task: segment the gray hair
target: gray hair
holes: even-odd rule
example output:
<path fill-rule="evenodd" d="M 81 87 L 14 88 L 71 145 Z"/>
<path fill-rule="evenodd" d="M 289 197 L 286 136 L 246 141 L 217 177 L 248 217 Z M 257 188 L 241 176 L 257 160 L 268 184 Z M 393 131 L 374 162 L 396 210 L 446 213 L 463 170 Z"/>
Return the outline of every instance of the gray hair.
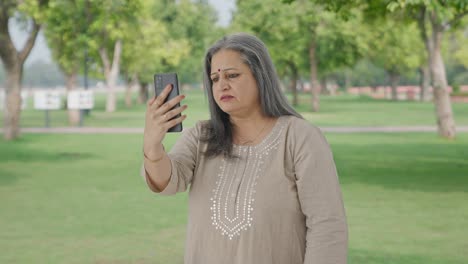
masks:
<path fill-rule="evenodd" d="M 256 81 L 259 92 L 259 96 L 262 110 L 265 115 L 271 117 L 278 117 L 284 115 L 293 115 L 297 117 L 302 118 L 289 104 L 280 87 L 280 82 L 268 51 L 264 43 L 258 37 L 244 33 L 238 33 L 225 36 L 208 49 L 205 56 L 204 65 L 204 86 L 208 99 L 211 118 L 208 123 L 204 126 L 204 132 L 200 140 L 209 143 L 205 155 L 209 157 L 223 154 L 227 157 L 234 157 L 232 154 L 232 126 L 228 114 L 222 111 L 215 101 L 212 89 L 212 81 L 210 77 L 211 69 L 211 62 L 214 55 L 221 50 L 231 50 L 239 52 L 243 61 L 250 69 Z"/>

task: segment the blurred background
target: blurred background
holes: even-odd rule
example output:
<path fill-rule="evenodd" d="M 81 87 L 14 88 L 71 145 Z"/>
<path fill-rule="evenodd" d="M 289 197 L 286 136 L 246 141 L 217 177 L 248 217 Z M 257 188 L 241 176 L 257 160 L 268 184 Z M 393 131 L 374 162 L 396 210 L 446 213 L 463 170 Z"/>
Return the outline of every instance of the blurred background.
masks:
<path fill-rule="evenodd" d="M 184 127 L 192 127 L 198 120 L 209 119 L 208 107 L 202 84 L 203 60 L 206 49 L 224 35 L 236 32 L 246 32 L 256 35 L 265 42 L 274 61 L 284 92 L 293 106 L 309 121 L 323 129 L 333 150 L 343 192 L 350 230 L 349 263 L 467 263 L 468 187 L 468 0 L 384 0 L 225 0 L 29 0 L 23 1 L 1 0 L 0 5 L 0 120 L 2 137 L 0 146 L 0 263 L 182 263 L 187 215 L 187 193 L 171 197 L 159 197 L 151 193 L 140 176 L 142 138 L 146 101 L 154 95 L 153 75 L 162 72 L 177 72 L 188 109 Z M 181 134 L 166 135 L 164 143 L 168 151 Z"/>

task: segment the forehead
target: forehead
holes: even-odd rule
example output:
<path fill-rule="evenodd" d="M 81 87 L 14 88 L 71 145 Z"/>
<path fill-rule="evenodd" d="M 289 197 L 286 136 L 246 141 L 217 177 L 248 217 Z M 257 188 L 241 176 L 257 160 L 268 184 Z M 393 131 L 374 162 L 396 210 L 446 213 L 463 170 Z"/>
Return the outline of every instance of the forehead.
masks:
<path fill-rule="evenodd" d="M 213 55 L 211 62 L 211 67 L 212 71 L 217 71 L 218 69 L 237 68 L 241 68 L 246 67 L 246 66 L 243 61 L 239 52 L 231 50 L 221 50 L 219 51 Z"/>

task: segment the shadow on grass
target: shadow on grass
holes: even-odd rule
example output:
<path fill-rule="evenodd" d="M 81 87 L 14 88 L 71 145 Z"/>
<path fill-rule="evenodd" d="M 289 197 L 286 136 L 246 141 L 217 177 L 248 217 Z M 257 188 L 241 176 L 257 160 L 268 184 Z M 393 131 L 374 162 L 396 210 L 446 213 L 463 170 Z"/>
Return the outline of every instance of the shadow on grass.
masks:
<path fill-rule="evenodd" d="M 376 263 L 381 264 L 422 264 L 420 263 L 429 264 L 438 264 L 442 263 L 447 264 L 461 264 L 466 263 L 461 260 L 459 261 L 451 259 L 443 259 L 435 258 L 431 256 L 402 254 L 395 254 L 384 252 L 369 251 L 358 249 L 360 250 L 350 248 L 349 252 L 348 261 L 349 264 L 372 264 Z"/>
<path fill-rule="evenodd" d="M 90 159 L 97 156 L 93 154 L 85 152 L 69 152 L 65 151 L 61 152 L 55 152 L 53 153 L 25 147 L 20 147 L 16 146 L 14 149 L 4 145 L 0 151 L 0 163 L 13 162 L 28 162 L 49 161 L 53 162 L 58 161 L 68 161 L 66 160 L 74 161 L 82 159 Z"/>
<path fill-rule="evenodd" d="M 406 143 L 380 144 L 351 144 L 339 143 L 333 144 L 333 149 L 341 183 L 345 184 L 354 183 L 361 183 L 381 186 L 385 188 L 437 192 L 468 192 L 468 146 L 467 142 L 459 144 Z"/>
<path fill-rule="evenodd" d="M 88 159 L 92 159 L 96 157 L 95 153 L 67 151 L 66 150 L 57 152 L 46 151 L 28 146 L 33 141 L 29 138 L 22 138 L 11 142 L 0 141 L 0 185 L 5 185 L 13 183 L 17 180 L 19 176 L 15 174 L 14 169 L 7 170 L 4 168 L 14 168 L 17 166 L 26 166 L 31 163 L 38 162 L 42 163 L 45 167 L 49 163 L 73 161 Z M 10 163 L 20 163 L 14 167 Z M 24 173 L 20 176 L 24 178 Z M 32 175 L 35 172 L 31 172 Z"/>
<path fill-rule="evenodd" d="M 4 186 L 6 185 L 13 184 L 19 177 L 18 175 L 13 172 L 6 170 L 5 170 L 0 167 L 0 186 Z"/>

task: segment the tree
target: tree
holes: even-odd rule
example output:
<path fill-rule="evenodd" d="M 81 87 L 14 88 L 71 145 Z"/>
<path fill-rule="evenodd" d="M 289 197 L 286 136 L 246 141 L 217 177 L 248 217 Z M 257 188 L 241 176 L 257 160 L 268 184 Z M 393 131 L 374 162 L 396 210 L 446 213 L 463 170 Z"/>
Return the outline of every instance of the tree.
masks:
<path fill-rule="evenodd" d="M 423 47 L 420 38 L 418 38 L 418 30 L 416 24 L 405 24 L 392 20 L 380 20 L 368 26 L 374 30 L 369 30 L 373 34 L 370 40 L 370 46 L 368 55 L 374 64 L 385 69 L 389 77 L 390 83 L 392 90 L 392 99 L 397 101 L 397 88 L 401 76 L 414 70 L 421 64 L 423 57 L 420 51 Z"/>
<path fill-rule="evenodd" d="M 421 0 L 415 0 L 408 2 L 401 0 L 395 0 L 388 4 L 388 10 L 393 11 L 400 10 L 411 16 L 413 14 L 420 14 L 416 18 L 420 23 L 421 34 L 425 44 L 429 59 L 429 63 L 431 71 L 437 122 L 439 135 L 446 138 L 455 138 L 456 132 L 455 122 L 453 116 L 452 107 L 448 90 L 447 85 L 446 71 L 442 55 L 442 41 L 445 32 L 452 28 L 456 27 L 462 18 L 468 14 L 468 0 L 457 0 L 449 1 L 433 0 L 429 1 Z"/>
<path fill-rule="evenodd" d="M 362 54 L 363 44 L 359 35 L 351 26 L 358 17 L 354 16 L 349 21 L 345 21 L 328 12 L 321 6 L 305 1 L 297 1 L 290 4 L 280 3 L 273 1 L 267 3 L 259 0 L 255 1 L 240 1 L 235 19 L 242 29 L 244 28 L 259 35 L 267 44 L 277 65 L 282 73 L 287 67 L 291 74 L 294 97 L 293 104 L 297 102 L 295 82 L 306 66 L 310 75 L 312 96 L 312 111 L 319 111 L 320 76 L 324 76 L 340 68 L 353 65 Z"/>
<path fill-rule="evenodd" d="M 265 42 L 268 48 L 276 67 L 277 72 L 281 76 L 289 75 L 290 85 L 290 89 L 293 94 L 292 105 L 298 106 L 297 86 L 297 82 L 300 78 L 301 70 L 306 68 L 307 62 L 307 57 L 303 56 L 307 42 L 300 30 L 298 21 L 295 10 L 295 6 L 278 3 L 274 0 L 262 1 L 257 0 L 255 1 L 238 1 L 237 10 L 234 16 L 230 31 L 246 31 L 255 34 Z"/>
<path fill-rule="evenodd" d="M 380 16 L 388 16 L 390 20 L 396 17 L 403 17 L 410 21 L 417 21 L 420 29 L 420 34 L 426 48 L 432 80 L 436 117 L 439 135 L 443 137 L 451 139 L 455 138 L 456 132 L 451 103 L 447 86 L 446 72 L 442 54 L 442 42 L 444 33 L 458 27 L 461 21 L 468 13 L 468 0 L 453 0 L 449 1 L 439 0 L 371 0 L 363 2 L 359 0 L 337 0 L 333 1 L 323 0 L 314 0 L 320 2 L 337 11 L 344 10 L 357 6 L 365 9 L 367 14 L 373 17 Z"/>
<path fill-rule="evenodd" d="M 446 53 L 444 53 L 444 58 L 448 56 L 452 58 L 454 63 L 462 66 L 466 69 L 468 69 L 468 19 L 465 19 L 464 23 L 465 27 L 457 31 L 452 31 L 444 43 L 448 43 L 444 46 L 448 47 Z"/>
<path fill-rule="evenodd" d="M 138 24 L 127 34 L 127 44 L 122 56 L 122 71 L 126 77 L 129 84 L 137 84 L 140 91 L 140 103 L 144 103 L 148 98 L 148 84 L 152 83 L 154 74 L 158 72 L 164 72 L 170 69 L 175 69 L 180 63 L 183 57 L 189 56 L 189 42 L 185 39 L 174 39 L 170 34 L 167 24 L 163 22 L 161 16 L 157 16 L 158 6 L 158 1 L 142 1 L 142 11 L 138 17 Z M 127 89 L 127 95 L 130 93 Z"/>
<path fill-rule="evenodd" d="M 26 1 L 2 0 L 0 3 L 0 55 L 6 74 L 6 105 L 4 113 L 4 139 L 9 140 L 15 139 L 19 136 L 20 130 L 19 125 L 21 109 L 21 85 L 24 63 L 34 45 L 37 36 L 40 29 L 43 18 L 42 14 L 47 5 L 48 0 L 32 0 Z M 30 28 L 29 35 L 23 47 L 19 51 L 13 44 L 8 28 L 9 20 L 16 17 L 21 19 Z"/>
<path fill-rule="evenodd" d="M 87 45 L 87 40 L 85 32 L 87 22 L 86 17 L 87 6 L 89 2 L 82 0 L 70 0 L 68 1 L 50 1 L 49 8 L 45 28 L 45 34 L 48 44 L 51 49 L 54 60 L 59 66 L 62 72 L 64 73 L 67 92 L 69 92 L 76 89 L 77 77 L 84 59 L 85 49 Z M 80 111 L 76 110 L 68 109 L 68 113 L 69 125 L 75 126 L 79 124 L 80 118 Z"/>
<path fill-rule="evenodd" d="M 91 56 L 101 61 L 101 68 L 106 80 L 107 91 L 106 112 L 114 112 L 116 109 L 116 95 L 115 88 L 120 70 L 120 63 L 123 47 L 129 36 L 128 32 L 132 31 L 133 27 L 137 26 L 138 17 L 141 12 L 141 1 L 135 0 L 129 0 L 115 1 L 111 0 L 99 1 L 94 1 L 88 0 L 88 17 L 89 27 L 87 33 L 89 40 L 88 44 Z"/>
<path fill-rule="evenodd" d="M 172 40 L 178 41 L 187 41 L 189 50 L 189 56 L 183 56 L 177 68 L 169 67 L 169 70 L 176 71 L 182 73 L 179 77 L 182 83 L 187 83 L 202 82 L 203 60 L 204 53 L 210 44 L 221 35 L 221 31 L 216 25 L 216 13 L 212 6 L 205 0 L 199 0 L 195 1 L 187 0 L 182 0 L 178 1 L 161 1 L 165 5 L 154 8 L 154 17 L 159 17 L 162 22 L 166 25 Z"/>

